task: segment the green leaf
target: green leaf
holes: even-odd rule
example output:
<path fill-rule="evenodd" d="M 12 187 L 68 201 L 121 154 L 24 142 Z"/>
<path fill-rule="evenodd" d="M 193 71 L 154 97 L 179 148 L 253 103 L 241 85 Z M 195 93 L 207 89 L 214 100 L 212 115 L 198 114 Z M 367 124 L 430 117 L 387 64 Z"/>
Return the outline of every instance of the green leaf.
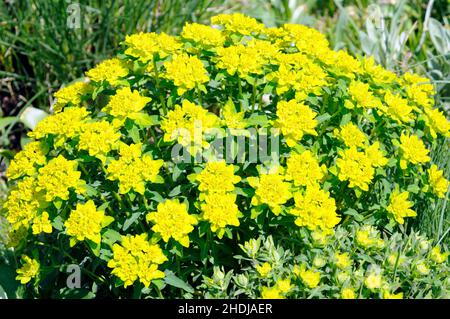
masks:
<path fill-rule="evenodd" d="M 164 279 L 165 283 L 171 286 L 182 289 L 190 293 L 194 293 L 194 288 L 184 281 L 176 276 L 175 275 L 174 273 L 166 269 L 165 273 L 165 277 Z"/>
<path fill-rule="evenodd" d="M 64 227 L 64 223 L 62 218 L 61 216 L 57 216 L 54 220 L 53 218 L 52 224 L 53 228 L 54 228 L 59 231 L 62 231 Z"/>
<path fill-rule="evenodd" d="M 129 218 L 125 221 L 122 229 L 125 231 L 133 224 L 135 223 L 142 213 L 140 212 L 135 212 L 137 213 L 133 213 L 130 218 Z"/>
<path fill-rule="evenodd" d="M 138 125 L 141 127 L 149 127 L 153 125 L 154 125 L 158 124 L 154 122 L 154 118 L 149 115 L 145 113 L 138 113 L 133 117 L 137 125 Z"/>
<path fill-rule="evenodd" d="M 69 288 L 65 287 L 65 288 L 60 289 L 56 297 L 59 299 L 94 299 L 96 295 L 92 292 L 86 289 L 77 289 Z"/>
<path fill-rule="evenodd" d="M 108 229 L 102 236 L 102 241 L 108 245 L 111 246 L 115 243 L 118 242 L 120 242 L 122 237 L 120 233 L 112 229 Z"/>
<path fill-rule="evenodd" d="M 343 212 L 343 215 L 348 215 L 353 216 L 356 221 L 361 222 L 364 218 L 364 216 L 360 214 L 355 210 L 351 208 L 350 208 Z"/>
<path fill-rule="evenodd" d="M 4 265 L 0 265 L 0 283 L 1 289 L 6 294 L 8 298 L 17 298 L 17 290 L 19 286 L 19 282 L 15 280 L 16 274 L 15 269 L 11 266 Z M 0 293 L 0 297 L 2 295 L 1 291 Z"/>
<path fill-rule="evenodd" d="M 133 141 L 135 144 L 140 143 L 140 137 L 139 130 L 137 126 L 133 126 L 129 131 L 128 129 L 128 133 L 130 137 Z"/>
<path fill-rule="evenodd" d="M 168 196 L 170 197 L 174 197 L 180 194 L 181 192 L 181 185 L 179 185 L 174 188 L 172 190 L 169 194 Z"/>

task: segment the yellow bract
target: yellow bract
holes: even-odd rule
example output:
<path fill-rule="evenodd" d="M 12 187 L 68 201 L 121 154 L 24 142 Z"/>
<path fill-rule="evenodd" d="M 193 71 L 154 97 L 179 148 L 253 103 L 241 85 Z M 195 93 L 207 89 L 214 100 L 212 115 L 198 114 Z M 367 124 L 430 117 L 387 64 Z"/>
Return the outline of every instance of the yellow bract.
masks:
<path fill-rule="evenodd" d="M 100 63 L 94 68 L 86 72 L 86 74 L 92 81 L 99 82 L 105 81 L 109 82 L 112 86 L 117 84 L 119 80 L 127 76 L 129 72 L 127 65 L 124 61 L 117 58 L 111 58 L 113 59 L 106 60 Z"/>
<path fill-rule="evenodd" d="M 152 230 L 160 235 L 165 242 L 168 242 L 171 237 L 185 247 L 189 247 L 189 239 L 188 234 L 193 231 L 194 227 L 193 226 L 197 224 L 197 217 L 188 213 L 186 204 L 181 202 L 177 199 L 170 200 L 166 200 L 165 202 L 158 204 L 156 212 L 152 212 L 147 215 L 147 220 L 154 223 Z"/>
<path fill-rule="evenodd" d="M 142 234 L 133 236 L 129 235 L 122 238 L 122 244 L 114 244 L 113 249 L 113 257 L 108 263 L 108 267 L 113 269 L 111 273 L 121 279 L 125 287 L 132 285 L 137 279 L 148 288 L 152 280 L 164 278 L 164 273 L 158 269 L 159 265 L 168 260 L 159 246 L 155 244 L 150 244 L 147 239 L 147 234 Z"/>
<path fill-rule="evenodd" d="M 396 188 L 390 197 L 390 202 L 387 210 L 392 216 L 399 224 L 404 224 L 404 217 L 414 217 L 417 215 L 416 212 L 409 208 L 413 207 L 413 203 L 408 200 L 409 192 L 405 191 L 400 193 Z"/>
<path fill-rule="evenodd" d="M 89 240 L 99 245 L 101 240 L 101 235 L 100 233 L 105 224 L 112 221 L 112 217 L 106 217 L 103 210 L 98 210 L 93 201 L 89 200 L 85 204 L 77 203 L 76 209 L 71 211 L 69 217 L 65 223 L 66 231 L 67 235 L 71 236 L 70 245 L 74 246 L 76 242 L 80 242 L 85 240 Z"/>
<path fill-rule="evenodd" d="M 423 142 L 421 141 L 417 135 L 406 135 L 402 133 L 400 137 L 400 143 L 401 141 L 400 147 L 401 153 L 400 166 L 403 170 L 407 168 L 408 163 L 416 164 L 421 163 L 425 163 L 430 161 L 430 157 L 428 156 L 429 150 L 425 146 Z"/>
<path fill-rule="evenodd" d="M 288 146 L 292 147 L 300 141 L 306 133 L 307 134 L 317 136 L 315 129 L 317 125 L 317 121 L 315 118 L 317 114 L 309 107 L 303 103 L 299 103 L 294 100 L 282 101 L 277 104 L 277 119 L 274 124 L 274 127 L 279 128 L 281 132 L 286 139 Z"/>

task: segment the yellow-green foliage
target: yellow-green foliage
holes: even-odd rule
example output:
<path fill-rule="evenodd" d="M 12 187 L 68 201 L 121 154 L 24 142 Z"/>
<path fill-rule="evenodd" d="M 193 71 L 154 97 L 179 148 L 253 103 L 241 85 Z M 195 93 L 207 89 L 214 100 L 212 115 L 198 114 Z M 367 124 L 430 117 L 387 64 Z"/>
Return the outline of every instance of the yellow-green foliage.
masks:
<path fill-rule="evenodd" d="M 34 139 L 12 162 L 7 174 L 14 185 L 4 206 L 4 214 L 10 225 L 10 245 L 24 258 L 17 278 L 24 284 L 33 282 L 38 294 L 49 294 L 46 285 L 64 288 L 64 268 L 71 263 L 81 264 L 88 275 L 82 286 L 90 290 L 94 281 L 104 294 L 128 296 L 127 285 L 144 295 L 175 297 L 181 292 L 172 288 L 174 275 L 182 279 L 185 296 L 192 297 L 195 288 L 206 293 L 201 279 L 213 275 L 214 265 L 237 270 L 242 262 L 232 257 L 239 253 L 239 245 L 262 235 L 287 246 L 293 254 L 300 256 L 323 249 L 322 260 L 303 258 L 296 268 L 280 270 L 276 284 L 267 281 L 247 291 L 251 297 L 366 297 L 419 296 L 412 283 L 417 276 L 425 276 L 427 285 L 434 286 L 432 277 L 448 273 L 447 253 L 439 253 L 440 262 L 430 268 L 427 254 L 423 258 L 424 266 L 416 272 L 391 271 L 377 254 L 378 270 L 368 274 L 365 268 L 373 249 L 384 249 L 383 253 L 413 254 L 411 246 L 392 246 L 388 235 L 382 240 L 377 232 L 395 233 L 395 241 L 411 228 L 410 220 L 421 213 L 417 208 L 445 196 L 449 184 L 441 170 L 431 162 L 429 149 L 437 140 L 450 136 L 450 125 L 443 113 L 434 107 L 434 88 L 427 79 L 414 74 L 397 75 L 375 64 L 371 57 L 355 58 L 343 51 L 332 51 L 324 35 L 313 29 L 300 25 L 285 25 L 279 28 L 267 28 L 256 20 L 240 14 L 214 16 L 211 21 L 214 27 L 187 23 L 180 36 L 142 33 L 126 36 L 121 53 L 88 71 L 86 81 L 70 84 L 55 94 L 54 114 L 41 121 L 29 135 Z M 225 152 L 227 162 L 210 153 L 213 143 L 227 136 L 245 138 L 249 147 L 250 128 L 280 139 L 279 149 L 272 149 L 272 160 L 249 161 L 250 149 L 240 149 L 238 142 Z M 349 280 L 320 272 L 325 265 L 344 269 L 356 267 Z M 179 162 L 171 155 L 175 145 L 183 146 L 189 161 Z M 360 230 L 347 233 L 349 237 L 333 235 L 338 224 Z M 317 249 L 307 243 L 310 238 L 335 238 L 329 246 L 327 240 Z M 425 286 L 426 295 L 443 296 L 446 290 Z M 275 269 L 259 264 L 258 272 L 264 277 Z M 359 243 L 357 251 L 353 250 L 349 239 Z"/>

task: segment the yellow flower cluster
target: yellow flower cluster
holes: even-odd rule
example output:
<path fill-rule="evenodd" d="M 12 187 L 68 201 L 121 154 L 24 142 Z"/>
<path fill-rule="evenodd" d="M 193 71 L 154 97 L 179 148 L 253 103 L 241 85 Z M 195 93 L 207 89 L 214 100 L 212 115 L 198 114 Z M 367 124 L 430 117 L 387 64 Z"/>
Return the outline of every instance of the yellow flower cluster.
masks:
<path fill-rule="evenodd" d="M 235 189 L 235 185 L 242 179 L 238 176 L 234 175 L 234 166 L 225 164 L 225 161 L 219 161 L 215 162 L 208 162 L 203 170 L 195 177 L 199 184 L 198 188 L 200 192 L 199 200 L 201 201 L 200 207 L 202 212 L 201 218 L 207 221 L 211 224 L 211 230 L 217 234 L 221 239 L 228 225 L 235 226 L 239 226 L 239 218 L 241 214 L 236 203 L 236 195 L 233 193 Z"/>
<path fill-rule="evenodd" d="M 137 280 L 144 284 L 145 287 L 149 287 L 152 280 L 164 278 L 164 273 L 158 269 L 158 266 L 164 263 L 167 259 L 160 247 L 158 245 L 149 243 L 146 234 L 132 236 L 130 235 L 122 237 L 122 241 L 121 244 L 114 244 L 112 249 L 113 251 L 113 257 L 108 263 L 108 267 L 113 269 L 111 273 L 123 281 L 125 288 L 131 285 Z"/>
<path fill-rule="evenodd" d="M 142 143 L 128 145 L 121 143 L 119 147 L 119 159 L 109 162 L 106 171 L 110 180 L 119 180 L 119 192 L 124 195 L 132 190 L 143 195 L 145 191 L 145 182 L 157 183 L 158 179 L 158 173 L 163 164 L 163 160 L 154 160 L 150 155 L 146 154 L 142 155 Z"/>
<path fill-rule="evenodd" d="M 225 42 L 225 38 L 221 31 L 208 26 L 196 23 L 186 23 L 182 30 L 181 37 L 186 40 L 193 43 L 193 48 L 198 47 L 205 49 L 209 49 L 217 47 L 221 47 Z"/>
<path fill-rule="evenodd" d="M 336 137 L 343 141 L 346 146 L 351 147 L 363 147 L 366 141 L 367 140 L 365 135 L 356 125 L 351 122 L 348 123 L 340 127 L 340 129 L 335 129 L 334 133 L 335 137 Z"/>
<path fill-rule="evenodd" d="M 38 141 L 34 141 L 25 145 L 22 151 L 17 154 L 11 162 L 8 169 L 6 173 L 7 177 L 11 179 L 16 179 L 23 176 L 33 176 L 37 170 L 37 166 L 41 166 L 47 163 L 46 156 L 47 151 L 44 144 Z"/>
<path fill-rule="evenodd" d="M 82 173 L 77 170 L 78 163 L 73 160 L 67 160 L 64 156 L 60 155 L 51 160 L 44 166 L 40 168 L 36 183 L 36 191 L 45 191 L 45 200 L 50 202 L 56 199 L 68 200 L 69 196 L 69 191 L 72 189 L 79 193 L 84 191 L 83 190 L 84 181 L 80 179 Z"/>
<path fill-rule="evenodd" d="M 255 206 L 266 204 L 275 215 L 279 215 L 282 211 L 282 205 L 286 203 L 292 196 L 290 189 L 291 185 L 286 179 L 280 168 L 278 172 L 270 172 L 267 174 L 260 174 L 259 178 L 255 177 L 248 177 L 247 180 L 251 187 L 255 188 L 255 193 L 252 199 L 251 204 Z"/>
<path fill-rule="evenodd" d="M 145 33 L 141 32 L 141 33 L 131 35 L 127 35 L 123 43 L 126 47 L 125 54 L 135 58 L 144 63 L 149 63 L 149 69 L 153 70 L 154 55 L 158 55 L 160 58 L 164 58 L 171 54 L 176 53 L 181 48 L 182 44 L 174 37 L 163 33 L 159 34 L 153 33 Z"/>
<path fill-rule="evenodd" d="M 92 88 L 90 84 L 85 82 L 81 82 L 79 81 L 58 90 L 54 95 L 56 99 L 56 103 L 52 106 L 55 113 L 60 112 L 66 105 L 73 106 L 79 106 L 82 100 L 82 97 L 92 92 Z"/>
<path fill-rule="evenodd" d="M 197 224 L 197 216 L 188 214 L 188 208 L 186 203 L 182 203 L 177 199 L 171 199 L 157 205 L 157 211 L 147 214 L 147 220 L 154 223 L 152 230 L 156 233 L 160 235 L 165 242 L 168 242 L 171 237 L 185 247 L 189 247 L 189 233 L 193 231 L 194 227 L 193 226 Z"/>
<path fill-rule="evenodd" d="M 417 215 L 416 212 L 409 208 L 413 207 L 413 203 L 408 200 L 409 192 L 405 191 L 400 193 L 397 188 L 390 196 L 390 201 L 389 205 L 386 209 L 399 224 L 404 224 L 404 217 L 414 217 Z"/>
<path fill-rule="evenodd" d="M 286 140 L 288 146 L 292 147 L 298 143 L 303 137 L 306 134 L 317 136 L 315 129 L 317 125 L 317 121 L 315 118 L 317 114 L 309 107 L 303 103 L 299 103 L 295 100 L 288 101 L 282 101 L 277 104 L 277 119 L 273 126 L 279 128 Z"/>
<path fill-rule="evenodd" d="M 209 76 L 201 60 L 194 56 L 190 56 L 186 54 L 179 54 L 181 55 L 174 56 L 171 61 L 164 63 L 166 71 L 163 75 L 167 79 L 172 81 L 177 88 L 178 95 L 183 95 L 187 91 L 197 88 L 201 88 L 202 84 L 209 81 Z M 207 89 L 203 88 L 200 90 L 204 91 Z"/>
<path fill-rule="evenodd" d="M 36 191 L 36 180 L 32 177 L 28 177 L 19 181 L 16 186 L 10 192 L 8 197 L 3 206 L 6 210 L 5 216 L 8 222 L 10 223 L 12 232 L 24 228 L 26 230 L 37 215 L 37 212 L 40 207 L 40 198 Z"/>
<path fill-rule="evenodd" d="M 25 255 L 22 258 L 23 264 L 21 268 L 17 269 L 17 273 L 16 280 L 20 280 L 21 284 L 26 284 L 32 280 L 30 279 L 37 277 L 39 273 L 40 269 L 40 265 L 38 261 L 36 259 L 32 259 Z"/>
<path fill-rule="evenodd" d="M 381 239 L 378 230 L 374 227 L 370 225 L 365 225 L 356 231 L 356 240 L 357 244 L 363 248 L 368 249 L 378 249 L 383 248 L 385 244 L 383 239 Z"/>
<path fill-rule="evenodd" d="M 353 188 L 357 187 L 364 191 L 368 191 L 369 185 L 372 181 L 375 171 L 373 165 L 373 163 L 366 153 L 358 151 L 356 147 L 352 147 L 339 152 L 340 157 L 336 161 L 337 166 L 339 169 L 339 180 L 344 181 L 349 181 L 349 187 Z"/>
<path fill-rule="evenodd" d="M 312 231 L 319 229 L 326 232 L 331 231 L 339 223 L 340 219 L 336 213 L 336 207 L 335 200 L 331 198 L 329 193 L 319 188 L 320 187 L 317 185 L 306 186 L 304 193 L 298 192 L 294 194 L 295 206 L 290 210 L 290 214 L 296 216 L 295 224 L 299 226 L 304 226 Z"/>
<path fill-rule="evenodd" d="M 444 198 L 450 184 L 450 182 L 444 177 L 444 173 L 443 170 L 439 170 L 437 166 L 438 165 L 433 164 L 427 171 L 429 184 L 431 187 L 434 193 L 440 198 Z"/>
<path fill-rule="evenodd" d="M 352 100 L 346 100 L 345 105 L 347 108 L 352 109 L 355 107 L 359 107 L 367 109 L 373 108 L 384 109 L 380 99 L 375 97 L 370 90 L 370 85 L 359 81 L 351 81 L 348 87 L 348 92 Z"/>
<path fill-rule="evenodd" d="M 223 26 L 225 33 L 235 33 L 243 35 L 247 35 L 256 34 L 260 32 L 264 29 L 264 25 L 260 23 L 255 19 L 244 15 L 240 13 L 235 13 L 231 14 L 220 14 L 215 16 L 211 18 L 211 23 L 214 25 L 218 25 Z"/>
<path fill-rule="evenodd" d="M 108 103 L 102 110 L 107 113 L 114 117 L 114 123 L 121 125 L 127 118 L 135 120 L 138 118 L 144 108 L 151 100 L 149 97 L 141 96 L 137 90 L 132 90 L 128 87 L 124 87 L 116 91 L 115 95 L 113 95 Z"/>
<path fill-rule="evenodd" d="M 313 185 L 321 181 L 324 177 L 327 171 L 327 169 L 325 165 L 320 166 L 317 158 L 313 155 L 311 151 L 307 150 L 300 154 L 296 153 L 291 153 L 291 156 L 287 160 L 286 167 L 286 179 L 292 181 L 295 186 L 306 186 Z"/>
<path fill-rule="evenodd" d="M 422 140 L 416 135 L 410 135 L 402 134 L 400 137 L 400 143 L 401 141 L 400 147 L 401 153 L 400 166 L 402 169 L 406 169 L 409 163 L 416 164 L 421 163 L 425 163 L 430 161 L 430 157 L 428 156 L 429 150 L 425 146 Z"/>
<path fill-rule="evenodd" d="M 86 72 L 86 74 L 92 81 L 96 82 L 100 82 L 107 81 L 109 84 L 114 85 L 118 84 L 120 80 L 124 78 L 129 74 L 129 70 L 126 62 L 117 58 L 111 58 L 113 59 L 106 60 L 100 63 L 94 68 Z"/>
<path fill-rule="evenodd" d="M 298 266 L 296 265 L 293 270 L 294 274 L 299 277 L 305 286 L 310 289 L 316 288 L 320 282 L 321 277 L 320 272 L 317 271 L 313 269 L 306 269 L 305 265 Z"/>
<path fill-rule="evenodd" d="M 29 133 L 29 136 L 33 138 L 40 139 L 50 135 L 54 136 L 55 140 L 54 142 L 56 147 L 61 146 L 69 139 L 73 138 L 79 134 L 83 123 L 87 120 L 88 112 L 84 107 L 71 107 L 66 109 L 62 112 L 45 118 L 36 126 L 34 130 Z"/>
<path fill-rule="evenodd" d="M 116 147 L 116 145 L 121 136 L 120 132 L 117 132 L 115 127 L 106 121 L 102 120 L 103 121 L 84 123 L 81 128 L 81 132 L 79 138 L 78 149 L 88 151 L 89 155 L 97 158 L 104 162 L 106 161 L 106 157 L 109 152 Z"/>
<path fill-rule="evenodd" d="M 114 220 L 112 217 L 106 216 L 102 210 L 98 210 L 93 201 L 89 200 L 84 204 L 78 203 L 75 210 L 71 210 L 69 217 L 64 224 L 66 228 L 67 235 L 70 236 L 70 245 L 74 246 L 77 242 L 81 242 L 85 240 L 89 240 L 99 245 L 101 241 L 101 230 Z"/>
<path fill-rule="evenodd" d="M 190 102 L 186 100 L 183 100 L 182 105 L 177 105 L 173 110 L 169 111 L 166 117 L 161 121 L 161 127 L 164 132 L 164 141 L 176 141 L 184 146 L 190 146 L 192 143 L 197 146 L 204 144 L 203 135 L 209 129 L 217 126 L 219 122 L 219 118 L 214 114 L 209 112 L 201 106 Z"/>

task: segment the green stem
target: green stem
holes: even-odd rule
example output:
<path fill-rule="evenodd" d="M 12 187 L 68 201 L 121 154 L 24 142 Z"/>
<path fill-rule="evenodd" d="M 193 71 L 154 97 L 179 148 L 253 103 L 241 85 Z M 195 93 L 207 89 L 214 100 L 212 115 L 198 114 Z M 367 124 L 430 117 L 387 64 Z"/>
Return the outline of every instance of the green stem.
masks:
<path fill-rule="evenodd" d="M 158 95 L 160 99 L 161 104 L 163 109 L 163 115 L 166 115 L 167 113 L 167 109 L 166 104 L 164 98 L 161 93 L 160 86 L 160 82 L 158 69 L 157 67 L 155 55 L 154 54 L 152 61 L 153 59 L 153 64 L 155 75 L 156 87 L 158 91 Z"/>
<path fill-rule="evenodd" d="M 257 83 L 256 79 L 254 79 L 252 95 L 252 104 L 253 108 L 251 109 L 256 110 L 256 98 L 257 88 L 256 81 Z"/>

